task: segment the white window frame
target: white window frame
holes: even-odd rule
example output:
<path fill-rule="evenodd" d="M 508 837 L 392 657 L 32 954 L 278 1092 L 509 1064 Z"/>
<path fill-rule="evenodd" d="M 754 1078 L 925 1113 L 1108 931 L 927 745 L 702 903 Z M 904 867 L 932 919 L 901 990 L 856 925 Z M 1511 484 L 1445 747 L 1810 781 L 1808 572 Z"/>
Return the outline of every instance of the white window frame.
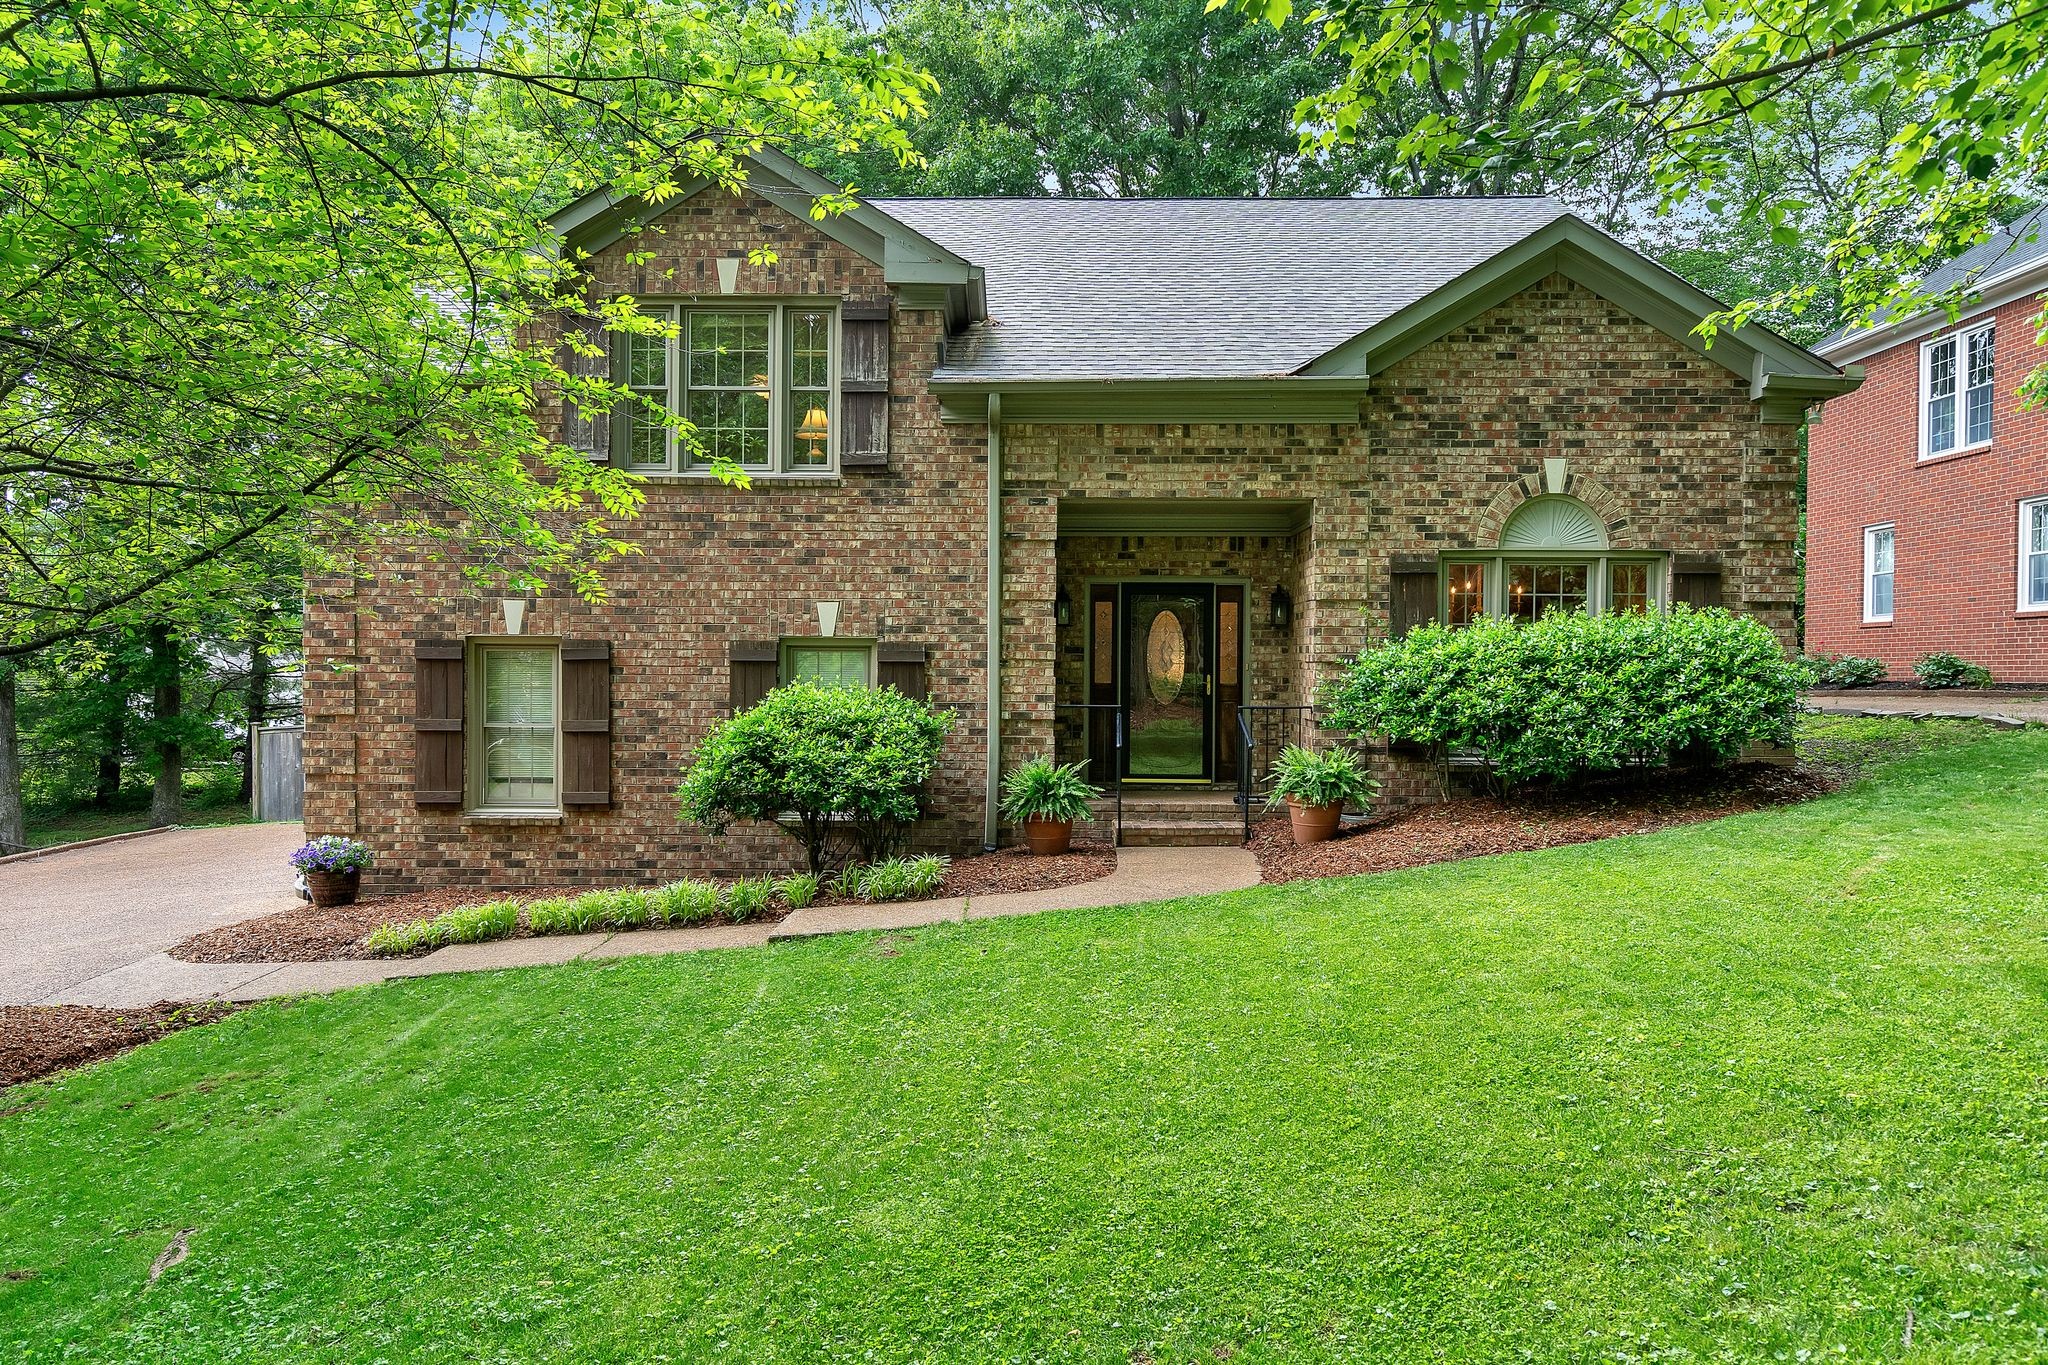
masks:
<path fill-rule="evenodd" d="M 1486 617 L 1508 616 L 1506 570 L 1508 564 L 1558 564 L 1588 568 L 1588 614 L 1600 615 L 1611 610 L 1612 567 L 1618 563 L 1643 564 L 1648 566 L 1649 609 L 1661 612 L 1669 607 L 1669 556 L 1660 552 L 1529 549 L 1445 553 L 1439 560 L 1437 591 L 1437 620 L 1449 622 L 1449 570 L 1455 566 L 1479 564 L 1483 568 L 1481 614 Z"/>
<path fill-rule="evenodd" d="M 834 636 L 811 636 L 807 637 L 784 637 L 778 644 L 777 674 L 779 683 L 791 683 L 796 681 L 793 663 L 794 652 L 804 649 L 821 649 L 850 654 L 863 654 L 865 665 L 865 686 L 871 690 L 878 685 L 878 653 L 875 640 Z"/>
<path fill-rule="evenodd" d="M 1890 623 L 1895 619 L 1897 591 L 1897 540 L 1895 523 L 1887 522 L 1869 525 L 1863 528 L 1862 584 L 1862 619 L 1866 624 Z M 1874 550 L 1877 538 L 1882 533 L 1890 536 L 1891 558 L 1891 609 L 1881 616 L 1873 612 Z"/>
<path fill-rule="evenodd" d="M 1987 320 L 1924 341 L 1921 346 L 1918 397 L 1918 459 L 1923 460 L 1941 459 L 1989 448 L 1995 435 L 1996 369 L 1995 320 Z M 1993 414 L 1993 435 L 1975 442 L 1966 440 L 1969 386 L 1968 361 L 1972 337 L 1990 335 L 1993 359 L 1993 374 L 1983 387 L 1990 391 Z M 1953 346 L 1955 358 L 1953 443 L 1937 451 L 1932 443 L 1932 392 L 1934 353 L 1941 348 Z"/>
<path fill-rule="evenodd" d="M 742 466 L 750 479 L 835 479 L 840 473 L 841 428 L 841 319 L 838 299 L 784 298 L 724 298 L 650 301 L 640 305 L 640 311 L 669 323 L 674 334 L 665 338 L 667 410 L 680 416 L 687 413 L 688 378 L 686 373 L 689 315 L 700 313 L 768 313 L 769 322 L 769 455 L 767 464 Z M 826 404 L 828 421 L 827 462 L 822 466 L 792 465 L 796 444 L 788 399 L 791 393 L 789 314 L 820 311 L 829 314 Z M 633 464 L 630 435 L 624 429 L 614 434 L 618 467 L 640 476 L 660 478 L 713 478 L 708 461 L 683 462 L 684 448 L 678 432 L 667 431 L 666 458 L 661 464 Z M 632 338 L 627 337 L 621 351 L 629 382 Z"/>
<path fill-rule="evenodd" d="M 562 771 L 562 674 L 560 640 L 510 636 L 471 640 L 466 661 L 465 732 L 465 807 L 468 814 L 494 816 L 544 816 L 561 814 Z M 486 744 L 484 658 L 493 651 L 547 651 L 553 656 L 553 801 L 528 804 L 486 804 L 484 800 L 484 755 Z"/>
<path fill-rule="evenodd" d="M 2030 517 L 2038 510 L 2043 517 L 2048 517 L 2048 496 L 2021 500 L 2018 506 L 2017 568 L 2017 610 L 2024 612 L 2048 611 L 2048 598 L 2030 599 L 2029 590 L 2031 579 L 2029 560 L 2030 555 L 2028 534 Z"/>

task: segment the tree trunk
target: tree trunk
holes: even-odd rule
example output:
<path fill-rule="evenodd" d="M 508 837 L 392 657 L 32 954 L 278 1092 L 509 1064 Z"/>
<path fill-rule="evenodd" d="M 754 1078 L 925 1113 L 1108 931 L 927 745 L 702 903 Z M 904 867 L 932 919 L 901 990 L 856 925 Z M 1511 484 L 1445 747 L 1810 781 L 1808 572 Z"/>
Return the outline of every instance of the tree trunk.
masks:
<path fill-rule="evenodd" d="M 0 664 L 0 855 L 21 851 L 27 845 L 21 786 L 16 705 L 17 685 L 14 670 Z"/>
<path fill-rule="evenodd" d="M 121 706 L 110 715 L 103 730 L 100 753 L 98 757 L 92 805 L 95 809 L 110 810 L 119 794 L 122 774 L 125 743 L 126 699 Z"/>
<path fill-rule="evenodd" d="M 152 676 L 153 718 L 160 730 L 156 743 L 158 767 L 150 809 L 150 820 L 155 826 L 175 823 L 182 813 L 182 745 L 178 739 L 176 726 L 182 715 L 181 667 L 177 643 L 168 626 L 156 625 L 149 627 L 148 636 Z"/>
<path fill-rule="evenodd" d="M 271 663 L 260 632 L 267 622 L 258 620 L 258 634 L 251 639 L 245 710 L 244 750 L 241 780 L 240 799 L 245 805 L 252 799 L 255 756 L 255 728 L 267 721 L 271 674 Z"/>

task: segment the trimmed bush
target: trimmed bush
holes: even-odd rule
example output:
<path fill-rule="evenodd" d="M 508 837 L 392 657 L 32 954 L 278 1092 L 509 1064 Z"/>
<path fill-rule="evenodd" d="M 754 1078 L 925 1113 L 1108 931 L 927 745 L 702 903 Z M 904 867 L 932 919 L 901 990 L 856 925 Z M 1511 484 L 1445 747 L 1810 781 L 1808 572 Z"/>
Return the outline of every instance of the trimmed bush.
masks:
<path fill-rule="evenodd" d="M 1988 668 L 1964 660 L 1952 653 L 1943 651 L 1928 654 L 1915 663 L 1913 671 L 1923 686 L 1932 689 L 1965 688 L 1979 688 L 1989 686 L 1994 678 Z"/>
<path fill-rule="evenodd" d="M 834 837 L 844 835 L 864 849 L 895 842 L 919 814 L 918 791 L 936 766 L 952 717 L 891 689 L 829 688 L 799 683 L 773 690 L 760 704 L 713 726 L 694 754 L 677 791 L 681 817 L 720 835 L 735 821 L 795 819 L 784 828 L 803 844 L 810 873 L 824 872 Z"/>
<path fill-rule="evenodd" d="M 1481 754 L 1502 781 L 1558 780 L 1633 767 L 1705 759 L 1730 761 L 1750 742 L 1790 743 L 1805 669 L 1786 657 L 1771 632 L 1756 620 L 1679 606 L 1666 613 L 1626 613 L 1597 616 L 1555 611 L 1532 625 L 1491 618 L 1459 629 L 1434 624 L 1359 655 L 1326 694 L 1330 725 L 1338 730 Z"/>
<path fill-rule="evenodd" d="M 1812 672 L 1814 685 L 1822 687 L 1851 688 L 1867 686 L 1883 681 L 1888 670 L 1881 659 L 1848 655 L 1818 655 L 1806 657 L 1805 663 Z"/>
<path fill-rule="evenodd" d="M 454 943 L 475 943 L 508 937 L 517 930 L 520 910 L 518 902 L 506 899 L 478 905 L 458 908 L 426 920 L 381 926 L 368 936 L 365 947 L 375 956 L 395 956 Z"/>
<path fill-rule="evenodd" d="M 649 893 L 650 921 L 661 925 L 679 925 L 710 919 L 719 909 L 719 891 L 712 883 L 690 880 L 681 880 L 661 887 Z"/>
<path fill-rule="evenodd" d="M 726 887 L 723 899 L 723 910 L 734 923 L 747 923 L 765 912 L 773 896 L 774 884 L 771 879 L 763 877 L 736 880 Z"/>
<path fill-rule="evenodd" d="M 821 876 L 815 873 L 800 873 L 785 876 L 776 880 L 774 884 L 774 891 L 785 907 L 791 910 L 804 909 L 815 901 L 821 886 Z"/>

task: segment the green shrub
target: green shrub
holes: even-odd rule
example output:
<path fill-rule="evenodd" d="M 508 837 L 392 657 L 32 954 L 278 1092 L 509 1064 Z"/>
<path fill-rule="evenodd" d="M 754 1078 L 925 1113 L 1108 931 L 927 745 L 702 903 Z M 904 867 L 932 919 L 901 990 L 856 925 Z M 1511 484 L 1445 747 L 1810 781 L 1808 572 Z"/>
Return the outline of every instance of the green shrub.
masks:
<path fill-rule="evenodd" d="M 884 859 L 869 865 L 861 870 L 858 895 L 871 902 L 903 900 L 931 896 L 941 887 L 951 862 L 943 856 L 927 854 L 914 857 Z"/>
<path fill-rule="evenodd" d="M 737 820 L 795 818 L 786 829 L 803 843 L 809 872 L 823 872 L 834 837 L 844 835 L 866 848 L 892 841 L 919 816 L 918 791 L 936 766 L 952 717 L 891 689 L 830 688 L 799 684 L 773 690 L 760 704 L 713 726 L 696 750 L 677 791 L 681 817 L 719 835 Z"/>
<path fill-rule="evenodd" d="M 1364 758 L 1352 749 L 1337 747 L 1320 752 L 1292 744 L 1280 753 L 1271 770 L 1274 780 L 1273 805 L 1292 797 L 1300 805 L 1318 807 L 1333 804 L 1351 805 L 1361 811 L 1368 811 L 1381 786 L 1371 774 Z"/>
<path fill-rule="evenodd" d="M 1082 819 L 1092 814 L 1092 804 L 1103 793 L 1082 777 L 1085 761 L 1060 766 L 1046 756 L 1029 760 L 1010 772 L 1003 780 L 1001 807 L 1002 815 L 1015 823 L 1029 820 L 1068 821 Z"/>
<path fill-rule="evenodd" d="M 517 931 L 520 908 L 516 901 L 505 899 L 478 905 L 456 908 L 429 919 L 381 926 L 366 938 L 366 949 L 376 956 L 396 956 L 455 943 L 475 943 L 507 937 Z"/>
<path fill-rule="evenodd" d="M 723 910 L 734 923 L 746 923 L 758 917 L 767 909 L 774 892 L 774 884 L 770 878 L 737 879 L 726 887 L 723 899 Z"/>
<path fill-rule="evenodd" d="M 806 872 L 784 876 L 774 883 L 775 893 L 787 909 L 796 910 L 808 907 L 816 900 L 822 880 L 819 874 Z"/>
<path fill-rule="evenodd" d="M 1504 782 L 1550 779 L 1706 758 L 1729 761 L 1751 741 L 1790 743 L 1806 670 L 1785 656 L 1770 631 L 1754 619 L 1678 606 L 1668 613 L 1601 614 L 1553 612 L 1532 625 L 1491 618 L 1457 629 L 1433 624 L 1359 655 L 1327 692 L 1328 724 L 1341 731 L 1480 753 Z"/>
<path fill-rule="evenodd" d="M 718 911 L 719 893 L 717 887 L 707 882 L 691 880 L 681 880 L 661 887 L 649 893 L 650 922 L 667 925 L 687 924 L 708 919 Z"/>
<path fill-rule="evenodd" d="M 1883 681 L 1887 673 L 1886 665 L 1879 659 L 1849 655 L 1817 655 L 1806 657 L 1804 661 L 1812 673 L 1814 685 L 1823 687 L 1850 688 L 1867 686 Z"/>
<path fill-rule="evenodd" d="M 1928 654 L 1915 663 L 1913 671 L 1923 686 L 1933 689 L 1986 687 L 1992 683 L 1993 675 L 1988 668 L 1966 661 L 1952 653 L 1943 651 Z"/>

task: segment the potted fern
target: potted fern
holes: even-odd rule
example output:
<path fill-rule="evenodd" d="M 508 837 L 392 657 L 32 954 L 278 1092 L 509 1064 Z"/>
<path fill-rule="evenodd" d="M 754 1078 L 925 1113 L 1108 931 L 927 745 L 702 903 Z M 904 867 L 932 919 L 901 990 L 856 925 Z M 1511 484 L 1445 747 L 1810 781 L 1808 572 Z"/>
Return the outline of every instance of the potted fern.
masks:
<path fill-rule="evenodd" d="M 1021 826 L 1032 854 L 1047 855 L 1065 853 L 1070 847 L 1074 821 L 1092 813 L 1092 802 L 1103 794 L 1082 777 L 1085 761 L 1061 766 L 1043 757 L 1030 760 L 1012 771 L 1004 778 L 1001 809 L 1005 817 Z"/>
<path fill-rule="evenodd" d="M 1297 745 L 1286 748 L 1273 764 L 1274 791 L 1270 804 L 1287 803 L 1294 842 L 1304 845 L 1327 840 L 1335 833 L 1347 803 L 1368 810 L 1380 787 L 1361 756 L 1351 749 L 1335 748 L 1319 752 Z"/>

